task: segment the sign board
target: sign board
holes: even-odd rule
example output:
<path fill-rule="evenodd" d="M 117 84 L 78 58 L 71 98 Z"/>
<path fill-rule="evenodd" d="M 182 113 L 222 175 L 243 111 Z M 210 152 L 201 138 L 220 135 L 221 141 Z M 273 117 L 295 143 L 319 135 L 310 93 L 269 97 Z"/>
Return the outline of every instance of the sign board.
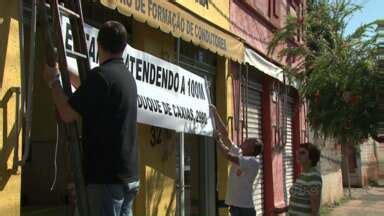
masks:
<path fill-rule="evenodd" d="M 138 22 L 146 23 L 150 26 L 157 29 L 158 28 L 166 33 L 171 33 L 174 37 L 179 37 L 186 41 L 210 50 L 212 52 L 230 58 L 235 61 L 242 63 L 243 61 L 244 45 L 239 39 L 227 32 L 223 31 L 188 12 L 169 1 L 161 0 L 100 0 L 101 4 L 111 9 L 117 9 L 122 14 L 129 16 L 133 16 Z M 212 15 L 212 13 L 207 13 L 207 15 Z M 229 4 L 227 9 L 229 11 Z M 216 10 L 214 7 L 212 10 Z"/>
<path fill-rule="evenodd" d="M 209 114 L 209 107 L 208 94 L 204 78 L 198 76 L 176 65 L 139 50 L 133 48 L 127 44 L 123 54 L 123 58 L 127 67 L 127 72 L 131 73 L 136 80 L 138 95 L 138 122 L 159 127 L 166 128 L 187 133 L 211 136 L 213 131 L 212 124 Z M 98 29 L 86 24 L 85 29 L 91 68 L 98 66 L 97 47 L 97 37 Z M 62 17 L 62 31 L 65 47 L 69 49 L 73 49 L 73 43 L 68 17 Z M 75 59 L 67 56 L 67 61 L 70 68 L 77 70 L 77 63 Z"/>
<path fill-rule="evenodd" d="M 229 10 L 230 0 L 174 0 L 175 3 L 180 5 L 184 8 L 191 11 L 200 17 L 228 31 L 230 30 L 229 14 Z"/>

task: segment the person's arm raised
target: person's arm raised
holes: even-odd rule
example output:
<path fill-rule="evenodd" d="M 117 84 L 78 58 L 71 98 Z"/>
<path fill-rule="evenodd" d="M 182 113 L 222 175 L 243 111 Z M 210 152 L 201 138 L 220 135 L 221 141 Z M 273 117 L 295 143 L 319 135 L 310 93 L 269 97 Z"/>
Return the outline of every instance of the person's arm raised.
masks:
<path fill-rule="evenodd" d="M 214 105 L 210 105 L 210 112 L 213 116 L 212 117 L 215 121 L 216 128 L 215 129 L 223 136 L 228 136 L 228 132 L 226 128 L 226 126 L 223 121 L 219 115 L 215 106 Z"/>
<path fill-rule="evenodd" d="M 239 165 L 239 157 L 230 153 L 230 150 L 228 146 L 232 146 L 233 145 L 227 136 L 222 136 L 219 132 L 216 136 L 217 144 L 220 151 L 225 157 L 228 160 L 237 165 Z"/>

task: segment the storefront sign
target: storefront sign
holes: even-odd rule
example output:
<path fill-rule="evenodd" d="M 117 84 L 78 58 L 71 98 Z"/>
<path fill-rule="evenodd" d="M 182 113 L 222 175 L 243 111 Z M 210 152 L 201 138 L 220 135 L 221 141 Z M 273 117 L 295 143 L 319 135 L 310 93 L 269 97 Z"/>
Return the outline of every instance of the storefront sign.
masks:
<path fill-rule="evenodd" d="M 178 4 L 191 11 L 202 18 L 203 18 L 216 25 L 226 30 L 230 30 L 229 13 L 229 0 L 176 0 L 174 1 L 177 5 Z"/>
<path fill-rule="evenodd" d="M 121 13 L 128 16 L 132 16 L 137 20 L 141 22 L 147 22 L 151 27 L 158 28 L 167 33 L 171 33 L 176 37 L 180 37 L 187 42 L 191 41 L 195 44 L 200 46 L 220 55 L 225 56 L 239 62 L 243 62 L 243 57 L 244 47 L 243 43 L 235 38 L 231 35 L 216 28 L 196 18 L 170 2 L 162 0 L 100 0 L 103 5 L 112 9 L 116 9 Z"/>
<path fill-rule="evenodd" d="M 212 136 L 212 124 L 209 115 L 209 104 L 204 79 L 178 66 L 144 52 L 135 49 L 127 45 L 123 55 L 128 71 L 133 75 L 136 81 L 138 92 L 138 122 L 159 127 L 195 134 Z M 86 24 L 85 29 L 91 67 L 98 66 L 97 50 L 97 46 L 96 42 L 98 29 Z M 68 18 L 62 17 L 62 31 L 65 47 L 69 49 L 73 49 L 73 41 Z M 70 57 L 66 57 L 70 68 L 76 69 L 77 65 L 76 60 Z"/>

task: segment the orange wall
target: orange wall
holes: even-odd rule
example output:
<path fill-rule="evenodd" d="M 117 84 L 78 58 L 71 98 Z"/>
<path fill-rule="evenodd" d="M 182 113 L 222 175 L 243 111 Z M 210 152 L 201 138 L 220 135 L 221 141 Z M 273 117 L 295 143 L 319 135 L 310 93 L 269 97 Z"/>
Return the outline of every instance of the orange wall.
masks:
<path fill-rule="evenodd" d="M 2 215 L 15 216 L 20 214 L 20 194 L 21 174 L 20 169 L 15 165 L 20 158 L 20 154 L 21 148 L 17 149 L 21 142 L 17 143 L 17 138 L 21 131 L 16 131 L 15 117 L 16 107 L 15 95 L 13 94 L 9 100 L 5 101 L 0 111 L 0 132 L 1 136 L 0 143 L 0 211 Z M 0 60 L 0 99 L 4 101 L 4 97 L 11 87 L 20 87 L 21 83 L 19 27 L 18 1 L 10 0 L 3 0 L 0 4 L 0 51 L 1 55 Z"/>

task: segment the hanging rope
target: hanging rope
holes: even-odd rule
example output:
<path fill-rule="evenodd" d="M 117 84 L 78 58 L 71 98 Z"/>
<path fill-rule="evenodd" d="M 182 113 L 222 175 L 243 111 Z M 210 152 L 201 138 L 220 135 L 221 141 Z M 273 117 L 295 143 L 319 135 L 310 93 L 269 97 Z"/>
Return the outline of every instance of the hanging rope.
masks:
<path fill-rule="evenodd" d="M 58 170 L 57 163 L 58 147 L 60 134 L 59 133 L 59 127 L 57 123 L 56 126 L 56 141 L 54 157 L 54 178 L 52 184 L 50 188 L 50 191 L 54 191 L 53 190 L 56 184 Z"/>

